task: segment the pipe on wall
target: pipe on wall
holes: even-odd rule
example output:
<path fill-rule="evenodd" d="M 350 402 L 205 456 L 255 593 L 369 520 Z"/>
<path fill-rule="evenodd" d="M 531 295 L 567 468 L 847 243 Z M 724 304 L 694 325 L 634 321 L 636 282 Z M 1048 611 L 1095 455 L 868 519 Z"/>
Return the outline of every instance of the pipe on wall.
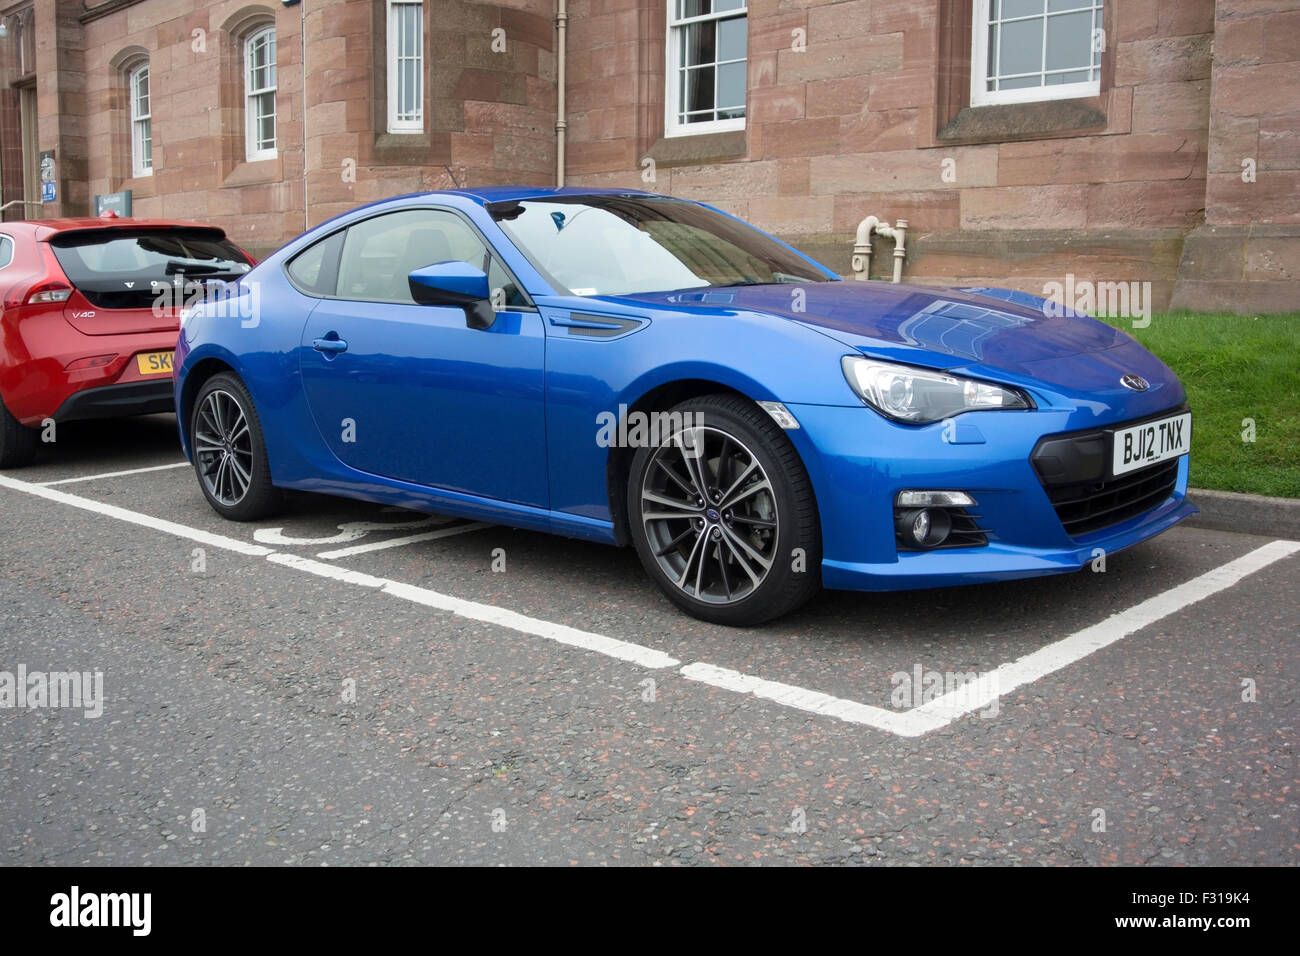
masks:
<path fill-rule="evenodd" d="M 567 127 L 565 94 L 566 90 L 567 12 L 567 0 L 557 0 L 555 21 L 557 30 L 557 108 L 556 131 L 556 187 L 565 186 L 566 152 L 566 131 Z"/>
<path fill-rule="evenodd" d="M 306 25 L 306 4 L 300 4 L 300 43 L 301 77 L 300 101 L 299 105 L 301 118 L 301 144 L 303 191 L 303 227 L 305 233 L 310 227 L 310 220 L 308 192 L 308 175 L 307 152 L 308 135 L 307 116 L 308 111 L 307 95 L 308 87 Z"/>
<path fill-rule="evenodd" d="M 872 233 L 895 240 L 892 283 L 900 283 L 905 255 L 905 235 L 909 224 L 907 220 L 900 219 L 893 227 L 872 214 L 862 220 L 857 229 L 851 264 L 855 280 L 864 281 L 869 280 L 872 252 L 871 239 Z"/>

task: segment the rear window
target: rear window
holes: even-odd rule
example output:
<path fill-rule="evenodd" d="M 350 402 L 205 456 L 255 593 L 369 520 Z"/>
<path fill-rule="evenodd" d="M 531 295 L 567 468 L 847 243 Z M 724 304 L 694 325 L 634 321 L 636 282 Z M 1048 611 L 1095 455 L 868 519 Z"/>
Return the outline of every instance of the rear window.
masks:
<path fill-rule="evenodd" d="M 160 294 L 170 295 L 170 302 L 178 302 L 177 292 L 187 299 L 189 290 L 213 279 L 229 281 L 239 278 L 251 268 L 248 259 L 216 229 L 112 230 L 75 232 L 53 237 L 49 243 L 69 282 L 96 307 L 109 309 L 151 308 Z"/>

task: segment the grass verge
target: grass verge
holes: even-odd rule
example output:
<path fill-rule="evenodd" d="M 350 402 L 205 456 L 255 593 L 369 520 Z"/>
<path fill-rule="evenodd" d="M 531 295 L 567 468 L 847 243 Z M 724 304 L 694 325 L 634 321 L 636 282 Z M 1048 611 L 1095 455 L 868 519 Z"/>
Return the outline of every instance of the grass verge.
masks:
<path fill-rule="evenodd" d="M 1180 377 L 1187 391 L 1194 418 L 1190 476 L 1192 487 L 1300 498 L 1300 313 L 1263 316 L 1178 313 L 1153 314 L 1148 328 L 1133 328 L 1131 319 L 1104 320 L 1128 332 L 1163 361 Z"/>

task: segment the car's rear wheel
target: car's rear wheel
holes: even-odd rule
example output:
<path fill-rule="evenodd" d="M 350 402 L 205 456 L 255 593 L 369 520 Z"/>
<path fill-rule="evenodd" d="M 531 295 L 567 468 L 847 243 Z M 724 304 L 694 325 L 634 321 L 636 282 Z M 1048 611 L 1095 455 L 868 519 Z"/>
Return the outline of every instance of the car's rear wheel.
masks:
<path fill-rule="evenodd" d="M 263 434 L 252 398 L 244 384 L 233 373 L 220 373 L 203 384 L 193 406 L 190 431 L 194 465 L 201 489 L 214 510 L 228 519 L 243 521 L 256 520 L 273 514 L 282 505 L 282 494 L 272 483 Z"/>
<path fill-rule="evenodd" d="M 654 447 L 641 447 L 632 459 L 627 505 L 632 539 L 644 566 L 671 601 L 694 616 L 715 623 L 739 626 L 753 625 L 783 615 L 807 601 L 819 589 L 821 550 L 819 520 L 811 483 L 794 447 L 773 420 L 753 403 L 737 396 L 717 395 L 687 401 L 671 409 L 664 421 L 684 424 Z"/>
<path fill-rule="evenodd" d="M 0 468 L 13 468 L 25 466 L 31 462 L 34 457 L 39 441 L 39 430 L 21 425 L 10 413 L 0 400 Z"/>

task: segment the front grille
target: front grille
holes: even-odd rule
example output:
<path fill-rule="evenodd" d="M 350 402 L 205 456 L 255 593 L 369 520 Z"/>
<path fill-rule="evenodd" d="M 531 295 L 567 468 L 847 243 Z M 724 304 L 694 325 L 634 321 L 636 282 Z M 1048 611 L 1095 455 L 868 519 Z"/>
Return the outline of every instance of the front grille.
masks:
<path fill-rule="evenodd" d="M 1109 480 L 1045 488 L 1066 532 L 1073 537 L 1101 530 L 1137 516 L 1159 505 L 1172 495 L 1176 484 L 1180 459 L 1174 459 Z"/>

